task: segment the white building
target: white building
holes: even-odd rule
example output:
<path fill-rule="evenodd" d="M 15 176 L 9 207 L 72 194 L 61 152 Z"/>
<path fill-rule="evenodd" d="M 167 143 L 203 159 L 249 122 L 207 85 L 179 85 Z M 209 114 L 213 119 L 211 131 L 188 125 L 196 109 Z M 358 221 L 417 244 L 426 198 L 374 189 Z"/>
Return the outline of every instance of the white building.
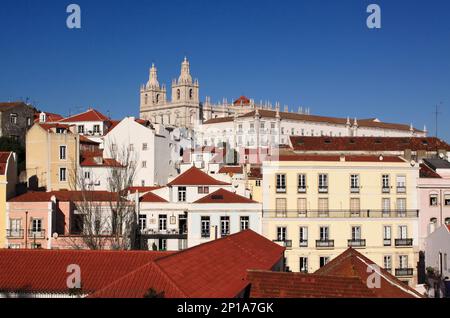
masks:
<path fill-rule="evenodd" d="M 141 233 L 142 248 L 165 250 L 177 250 L 196 245 L 214 238 L 234 233 L 241 229 L 241 220 L 244 227 L 247 226 L 260 234 L 260 220 L 262 213 L 260 204 L 236 193 L 232 184 L 216 179 L 195 167 L 192 167 L 174 179 L 165 186 L 148 192 L 140 197 L 139 206 L 139 222 Z M 206 233 L 210 234 L 206 238 Z"/>
<path fill-rule="evenodd" d="M 110 130 L 104 138 L 104 157 L 109 158 L 114 157 L 113 152 L 121 152 L 122 149 L 127 148 L 133 152 L 132 159 L 137 161 L 137 165 L 134 186 L 142 186 L 163 185 L 167 183 L 170 178 L 175 177 L 178 173 L 177 168 L 181 160 L 180 155 L 180 149 L 190 143 L 187 139 L 182 129 L 176 128 L 167 129 L 162 125 L 152 125 L 149 121 L 137 120 L 133 117 L 126 117 Z"/>
<path fill-rule="evenodd" d="M 441 273 L 443 278 L 447 277 L 447 280 L 450 276 L 450 225 L 444 225 L 437 229 L 428 236 L 426 240 L 425 254 L 425 258 L 426 268 L 430 267 Z"/>

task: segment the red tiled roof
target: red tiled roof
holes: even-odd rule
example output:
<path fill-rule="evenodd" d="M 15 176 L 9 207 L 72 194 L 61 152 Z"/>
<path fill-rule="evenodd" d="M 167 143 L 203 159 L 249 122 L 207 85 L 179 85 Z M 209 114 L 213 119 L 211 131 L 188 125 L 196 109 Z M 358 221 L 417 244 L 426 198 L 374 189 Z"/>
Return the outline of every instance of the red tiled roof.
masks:
<path fill-rule="evenodd" d="M 315 272 L 315 274 L 322 275 L 327 275 L 349 277 L 358 277 L 362 282 L 366 282 L 368 278 L 374 271 L 368 273 L 367 270 L 369 265 L 373 265 L 375 263 L 354 249 L 350 248 L 332 260 L 324 266 Z M 372 289 L 376 297 L 389 298 L 409 298 L 414 297 L 418 298 L 423 297 L 418 292 L 403 283 L 394 276 L 381 267 L 380 270 L 380 283 L 381 288 L 374 288 Z"/>
<path fill-rule="evenodd" d="M 112 131 L 121 121 L 122 120 L 109 120 L 110 124 L 110 125 L 108 129 L 108 133 Z M 135 119 L 135 123 L 136 122 L 144 126 L 148 126 L 150 123 L 150 121 L 149 120 L 141 119 Z"/>
<path fill-rule="evenodd" d="M 91 144 L 93 144 L 97 145 L 101 143 L 96 141 L 95 141 L 88 138 L 83 135 L 79 135 L 79 139 L 80 143 Z"/>
<path fill-rule="evenodd" d="M 195 203 L 202 203 L 200 204 L 209 203 L 257 203 L 257 202 L 250 199 L 231 192 L 224 189 L 219 189 L 214 192 L 194 202 Z"/>
<path fill-rule="evenodd" d="M 218 173 L 223 174 L 242 174 L 243 172 L 243 167 L 241 166 L 223 166 L 219 169 Z"/>
<path fill-rule="evenodd" d="M 155 194 L 151 192 L 147 192 L 147 193 L 143 195 L 140 199 L 140 202 L 168 202 L 168 201 Z"/>
<path fill-rule="evenodd" d="M 249 179 L 262 179 L 263 176 L 262 175 L 261 167 L 251 167 L 248 176 Z"/>
<path fill-rule="evenodd" d="M 357 277 L 345 277 L 321 275 L 286 272 L 280 272 L 260 271 L 248 270 L 247 280 L 251 283 L 250 298 L 372 298 L 376 295 Z"/>
<path fill-rule="evenodd" d="M 143 193 L 151 191 L 162 188 L 161 186 L 131 186 L 133 187 L 129 187 L 128 190 L 129 191 L 132 193 L 135 193 L 137 191 L 139 193 Z"/>
<path fill-rule="evenodd" d="M 68 293 L 67 280 L 70 273 L 67 273 L 68 266 L 72 264 L 80 265 L 82 290 L 85 293 L 92 293 L 104 287 L 134 270 L 156 259 L 169 254 L 168 252 L 144 251 L 101 251 L 79 250 L 68 250 L 22 249 L 18 250 L 12 249 L 0 249 L 0 291 L 17 291 L 22 293 L 37 292 L 60 293 Z"/>
<path fill-rule="evenodd" d="M 297 154 L 291 154 L 287 155 L 281 155 L 277 157 L 276 156 L 271 159 L 281 161 L 332 161 L 336 162 L 337 161 L 341 161 L 341 156 L 335 155 L 319 155 Z M 397 156 L 365 156 L 361 155 L 359 156 L 352 155 L 348 156 L 344 156 L 343 158 L 345 162 L 380 162 L 401 163 L 405 163 L 405 160 Z"/>
<path fill-rule="evenodd" d="M 40 192 L 39 191 L 33 192 L 31 191 L 15 197 L 7 201 L 10 202 L 46 202 L 50 201 L 52 196 L 55 196 L 57 200 L 62 201 L 71 201 L 69 202 L 78 201 L 108 202 L 117 199 L 117 194 L 112 192 L 104 191 L 78 191 L 60 190 L 62 191 Z"/>
<path fill-rule="evenodd" d="M 426 165 L 424 164 L 420 164 L 420 170 L 419 175 L 420 173 L 420 178 L 441 178 L 441 176 L 432 169 Z"/>
<path fill-rule="evenodd" d="M 448 230 L 450 231 L 450 224 L 449 224 L 447 225 L 446 225 Z"/>
<path fill-rule="evenodd" d="M 12 153 L 13 152 L 0 152 L 0 174 L 3 175 L 5 174 L 6 170 L 6 168 L 8 161 L 9 158 Z"/>
<path fill-rule="evenodd" d="M 88 111 L 68 117 L 61 120 L 59 121 L 62 122 L 75 122 L 94 121 L 103 121 L 101 122 L 109 121 L 109 119 L 104 115 L 98 111 L 94 109 L 89 109 Z"/>
<path fill-rule="evenodd" d="M 141 268 L 92 295 L 92 297 L 125 297 L 142 298 L 151 287 L 158 292 L 165 292 L 165 297 L 202 298 L 228 298 L 235 297 L 243 291 L 248 285 L 246 279 L 246 271 L 250 269 L 271 270 L 284 257 L 284 248 L 250 230 L 246 230 L 220 239 L 214 240 L 155 260 L 153 265 L 148 264 Z"/>
<path fill-rule="evenodd" d="M 216 117 L 218 118 L 213 118 L 205 121 L 204 124 L 213 124 L 217 123 L 230 122 L 234 121 L 234 117 Z"/>
<path fill-rule="evenodd" d="M 64 118 L 64 117 L 60 115 L 55 113 L 45 112 L 44 112 L 46 116 L 46 122 L 51 122 L 58 121 Z M 34 122 L 39 122 L 39 120 L 40 112 L 36 112 L 34 115 Z"/>
<path fill-rule="evenodd" d="M 96 161 L 95 157 L 85 157 L 80 164 L 80 166 L 85 167 L 124 167 L 124 166 L 114 159 L 100 157 L 100 161 Z"/>
<path fill-rule="evenodd" d="M 223 182 L 216 179 L 207 174 L 196 167 L 193 166 L 177 177 L 168 184 L 169 186 L 178 185 L 230 185 L 229 183 Z"/>
<path fill-rule="evenodd" d="M 232 103 L 235 105 L 239 105 L 237 106 L 241 105 L 246 106 L 250 105 L 250 99 L 245 96 L 241 96 Z"/>
<path fill-rule="evenodd" d="M 49 131 L 53 128 L 62 128 L 70 132 L 69 127 L 70 129 L 70 125 L 65 124 L 53 123 L 35 123 L 44 129 L 45 130 Z"/>
<path fill-rule="evenodd" d="M 416 151 L 422 150 L 435 152 L 439 149 L 450 151 L 450 145 L 440 139 L 433 137 L 320 137 L 298 136 L 291 136 L 290 139 L 292 146 L 295 151 L 368 151 L 372 152 L 393 151 L 405 151 L 406 149 L 410 149 Z"/>

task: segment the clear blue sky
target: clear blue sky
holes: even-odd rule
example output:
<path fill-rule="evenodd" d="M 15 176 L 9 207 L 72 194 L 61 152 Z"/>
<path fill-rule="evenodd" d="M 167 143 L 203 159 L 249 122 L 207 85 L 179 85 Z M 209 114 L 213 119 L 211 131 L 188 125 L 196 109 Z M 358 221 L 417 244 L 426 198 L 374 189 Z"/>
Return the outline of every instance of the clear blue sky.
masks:
<path fill-rule="evenodd" d="M 340 116 L 375 117 L 392 122 L 412 123 L 420 129 L 426 124 L 430 134 L 434 134 L 434 105 L 442 101 L 440 121 L 440 136 L 450 141 L 450 0 L 399 0 L 285 1 L 243 0 L 239 1 L 173 0 L 107 0 L 45 0 L 0 0 L 0 101 L 29 97 L 43 109 L 65 115 L 92 106 L 116 118 L 138 114 L 138 93 L 140 84 L 146 82 L 151 62 L 157 63 L 160 81 L 170 87 L 170 81 L 179 74 L 180 63 L 186 54 L 190 60 L 192 75 L 199 79 L 201 97 L 210 96 L 214 102 L 244 94 L 255 99 L 278 101 L 295 109 L 300 105 L 310 107 L 314 114 Z M 366 6 L 371 3 L 380 4 L 382 11 L 382 30 L 369 30 L 366 26 Z M 66 29 L 66 6 L 71 3 L 80 4 L 82 12 L 82 30 Z"/>

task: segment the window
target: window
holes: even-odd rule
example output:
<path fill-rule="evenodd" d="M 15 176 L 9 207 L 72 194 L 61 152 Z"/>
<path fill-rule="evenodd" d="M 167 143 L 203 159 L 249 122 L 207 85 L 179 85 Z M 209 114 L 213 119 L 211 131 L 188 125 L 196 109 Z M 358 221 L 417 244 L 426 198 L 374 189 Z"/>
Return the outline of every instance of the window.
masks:
<path fill-rule="evenodd" d="M 350 187 L 351 187 L 350 191 L 353 193 L 358 193 L 360 188 L 360 184 L 359 175 L 357 174 L 352 174 L 350 177 L 351 184 Z"/>
<path fill-rule="evenodd" d="M 178 201 L 181 202 L 186 202 L 186 187 L 178 187 Z"/>
<path fill-rule="evenodd" d="M 162 251 L 166 251 L 167 249 L 167 239 L 162 238 L 160 239 L 159 240 L 159 250 Z"/>
<path fill-rule="evenodd" d="M 406 191 L 406 176 L 397 176 L 397 192 L 400 193 L 405 193 Z"/>
<path fill-rule="evenodd" d="M 390 204 L 391 206 L 390 198 L 382 198 L 382 212 L 385 213 L 389 213 L 390 211 Z"/>
<path fill-rule="evenodd" d="M 143 231 L 146 229 L 147 225 L 147 215 L 144 215 L 140 214 L 139 217 L 139 228 L 142 232 Z"/>
<path fill-rule="evenodd" d="M 443 265 L 444 271 L 447 271 L 448 270 L 447 257 L 447 253 L 444 253 L 443 256 Z"/>
<path fill-rule="evenodd" d="M 392 269 L 392 259 L 391 255 L 386 255 L 383 257 L 383 261 L 384 269 L 385 269 L 389 271 Z"/>
<path fill-rule="evenodd" d="M 209 192 L 209 187 L 207 186 L 199 186 L 198 189 L 198 194 L 208 194 Z"/>
<path fill-rule="evenodd" d="M 64 182 L 67 181 L 66 178 L 66 168 L 60 168 L 59 171 L 59 178 L 60 182 Z"/>
<path fill-rule="evenodd" d="M 94 125 L 93 128 L 93 132 L 96 133 L 100 133 L 100 125 L 96 124 L 98 125 Z"/>
<path fill-rule="evenodd" d="M 193 91 L 191 88 L 189 91 L 189 99 L 193 99 Z"/>
<path fill-rule="evenodd" d="M 159 229 L 160 231 L 164 231 L 167 230 L 167 215 L 160 214 L 158 220 L 159 218 Z"/>
<path fill-rule="evenodd" d="M 260 123 L 260 128 L 263 129 L 265 128 L 265 123 L 263 122 Z"/>
<path fill-rule="evenodd" d="M 210 217 L 208 216 L 202 216 L 201 219 L 201 237 L 204 238 L 209 238 L 210 236 Z"/>
<path fill-rule="evenodd" d="M 84 125 L 79 125 L 77 128 L 79 134 L 84 134 L 85 129 Z"/>
<path fill-rule="evenodd" d="M 294 135 L 295 133 L 295 132 L 294 128 L 291 128 L 291 135 Z"/>
<path fill-rule="evenodd" d="M 287 207 L 287 202 L 286 198 L 276 198 L 276 211 L 277 217 L 286 217 Z"/>
<path fill-rule="evenodd" d="M 320 266 L 321 267 L 325 266 L 329 261 L 329 257 L 327 256 L 321 256 L 319 260 Z"/>
<path fill-rule="evenodd" d="M 277 174 L 276 177 L 276 192 L 281 193 L 285 193 L 286 191 L 286 175 L 284 174 Z"/>
<path fill-rule="evenodd" d="M 145 180 L 141 180 L 141 186 L 144 187 L 145 185 Z"/>
<path fill-rule="evenodd" d="M 249 216 L 241 216 L 240 219 L 240 229 L 241 231 L 249 229 Z"/>
<path fill-rule="evenodd" d="M 329 227 L 327 226 L 321 226 L 319 230 L 320 237 L 320 241 L 328 241 L 329 239 Z"/>
<path fill-rule="evenodd" d="M 143 161 L 141 162 L 142 168 L 146 168 L 146 161 Z"/>
<path fill-rule="evenodd" d="M 30 127 L 31 125 L 32 124 L 31 119 L 32 118 L 28 117 L 26 119 L 27 126 Z"/>
<path fill-rule="evenodd" d="M 408 268 L 408 256 L 406 255 L 399 255 L 399 267 L 400 269 L 404 269 Z"/>
<path fill-rule="evenodd" d="M 444 197 L 444 205 L 446 206 L 450 206 L 450 194 L 445 194 Z"/>
<path fill-rule="evenodd" d="M 261 185 L 261 180 L 256 180 L 255 183 L 256 187 L 260 187 Z"/>
<path fill-rule="evenodd" d="M 306 175 L 304 174 L 299 174 L 298 177 L 298 192 L 301 193 L 305 193 L 306 191 Z"/>
<path fill-rule="evenodd" d="M 18 116 L 17 113 L 11 113 L 10 116 L 10 123 L 13 124 L 17 124 L 17 120 Z"/>
<path fill-rule="evenodd" d="M 287 230 L 287 228 L 285 227 L 277 227 L 277 241 L 281 241 L 282 242 L 286 241 L 287 235 L 286 236 Z"/>
<path fill-rule="evenodd" d="M 429 199 L 429 205 L 432 206 L 437 206 L 438 204 L 438 195 L 436 194 L 430 194 Z"/>
<path fill-rule="evenodd" d="M 328 213 L 328 198 L 319 198 L 318 201 L 318 207 L 319 213 L 323 214 L 324 213 Z"/>
<path fill-rule="evenodd" d="M 350 201 L 350 210 L 352 213 L 353 214 L 355 212 L 359 212 L 360 210 L 360 199 L 358 198 L 351 198 Z"/>
<path fill-rule="evenodd" d="M 275 129 L 275 123 L 273 122 L 271 122 L 271 129 Z"/>
<path fill-rule="evenodd" d="M 134 151 L 134 144 L 129 144 L 129 148 L 128 146 L 129 151 Z"/>
<path fill-rule="evenodd" d="M 299 239 L 300 237 L 299 246 L 302 247 L 307 247 L 308 245 L 308 227 L 302 226 L 299 229 Z"/>
<path fill-rule="evenodd" d="M 399 225 L 399 229 L 398 238 L 401 239 L 406 239 L 407 237 L 407 226 L 403 225 L 401 225 L 400 227 Z"/>
<path fill-rule="evenodd" d="M 229 235 L 230 233 L 230 217 L 228 216 L 222 216 L 220 219 L 221 232 L 221 236 L 223 237 Z"/>
<path fill-rule="evenodd" d="M 148 144 L 147 143 L 143 143 L 142 146 L 142 150 L 145 151 L 148 149 Z"/>
<path fill-rule="evenodd" d="M 386 175 L 382 175 L 382 192 L 385 193 L 389 193 L 390 191 L 390 182 L 389 175 L 385 174 Z"/>
<path fill-rule="evenodd" d="M 397 211 L 400 212 L 405 212 L 406 210 L 406 198 L 398 198 L 397 201 Z"/>
<path fill-rule="evenodd" d="M 297 201 L 297 209 L 299 214 L 303 214 L 306 213 L 307 209 L 307 203 L 306 198 L 298 198 Z"/>
<path fill-rule="evenodd" d="M 359 226 L 352 226 L 351 231 L 351 237 L 353 241 L 356 241 L 361 240 L 361 227 Z"/>
<path fill-rule="evenodd" d="M 308 273 L 308 258 L 306 257 L 300 257 L 300 272 L 304 273 Z"/>
<path fill-rule="evenodd" d="M 384 246 L 390 246 L 391 244 L 391 226 L 383 226 L 383 238 Z"/>
<path fill-rule="evenodd" d="M 31 228 L 32 233 L 38 233 L 42 231 L 42 219 L 32 219 L 32 230 Z"/>
<path fill-rule="evenodd" d="M 446 225 L 450 225 L 450 218 L 445 218 L 445 223 Z"/>
<path fill-rule="evenodd" d="M 181 96 L 180 97 L 181 93 L 180 95 L 180 89 L 177 89 L 177 99 L 179 100 Z"/>
<path fill-rule="evenodd" d="M 321 193 L 329 192 L 328 191 L 328 175 L 326 174 L 319 174 L 319 187 L 318 191 Z"/>
<path fill-rule="evenodd" d="M 66 158 L 66 146 L 60 146 L 59 149 L 59 154 L 60 160 L 65 160 Z"/>
<path fill-rule="evenodd" d="M 90 179 L 90 171 L 85 171 L 84 174 L 84 178 L 86 179 Z"/>
<path fill-rule="evenodd" d="M 437 218 L 432 218 L 430 219 L 429 228 L 429 233 L 427 234 L 430 234 L 434 232 L 436 228 L 437 224 Z"/>

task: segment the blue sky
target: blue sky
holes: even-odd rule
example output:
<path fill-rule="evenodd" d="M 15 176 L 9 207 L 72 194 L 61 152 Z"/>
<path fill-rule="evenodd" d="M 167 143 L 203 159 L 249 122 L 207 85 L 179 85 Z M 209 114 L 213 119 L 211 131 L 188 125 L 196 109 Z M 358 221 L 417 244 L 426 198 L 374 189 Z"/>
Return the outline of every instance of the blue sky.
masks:
<path fill-rule="evenodd" d="M 14 100 L 28 97 L 42 109 L 63 114 L 74 113 L 92 106 L 115 118 L 139 114 L 139 86 L 147 80 L 150 64 L 156 62 L 160 81 L 170 87 L 170 80 L 178 76 L 181 62 L 186 54 L 190 60 L 192 75 L 200 80 L 201 99 L 208 95 L 214 101 L 246 95 L 257 100 L 278 101 L 295 109 L 299 106 L 310 107 L 313 114 L 361 118 L 374 117 L 391 122 L 412 123 L 420 129 L 426 124 L 430 134 L 434 134 L 434 105 L 442 102 L 439 130 L 441 138 L 450 139 L 450 0 L 391 0 L 387 1 L 341 0 L 275 1 L 253 0 L 229 1 L 183 0 L 74 0 L 70 1 L 54 0 L 0 0 L 0 100 Z M 82 30 L 69 30 L 66 26 L 66 6 L 71 3 L 80 4 L 82 12 Z M 382 11 L 382 29 L 370 31 L 366 25 L 366 6 L 371 3 L 379 4 Z"/>

